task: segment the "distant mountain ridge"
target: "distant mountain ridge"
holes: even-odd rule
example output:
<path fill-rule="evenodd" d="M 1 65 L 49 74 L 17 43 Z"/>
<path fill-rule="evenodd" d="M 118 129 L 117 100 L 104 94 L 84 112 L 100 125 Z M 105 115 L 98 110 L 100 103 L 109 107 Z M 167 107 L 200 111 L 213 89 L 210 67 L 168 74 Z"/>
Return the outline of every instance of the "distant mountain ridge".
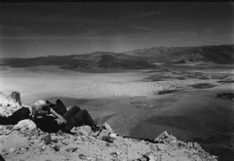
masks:
<path fill-rule="evenodd" d="M 121 53 L 107 52 L 95 52 L 87 54 L 80 55 L 58 56 L 52 56 L 29 58 L 8 58 L 0 59 L 0 66 L 21 67 L 31 67 L 43 65 L 47 66 L 50 65 L 54 65 L 58 66 L 63 69 L 73 70 L 82 69 L 147 69 L 156 67 L 155 63 L 168 64 L 183 64 L 189 62 L 210 62 L 218 64 L 234 64 L 234 45 L 222 45 L 218 46 L 212 46 L 190 47 L 156 47 L 144 49 L 134 50 L 126 52 Z"/>
<path fill-rule="evenodd" d="M 59 56 L 49 56 L 45 57 L 29 58 L 24 59 L 18 58 L 0 59 L 0 65 L 3 66 L 8 66 L 17 68 L 24 67 L 31 67 L 43 65 L 47 66 L 51 65 L 55 65 L 58 66 L 63 69 L 73 70 L 78 69 L 142 69 L 154 67 L 155 66 L 151 64 L 146 60 L 136 56 L 127 55 L 123 54 L 107 52 L 95 52 L 93 53 L 81 55 Z"/>
<path fill-rule="evenodd" d="M 180 62 L 198 62 L 200 61 L 217 63 L 218 64 L 230 64 L 234 63 L 234 45 L 222 45 L 218 46 L 210 46 L 190 47 L 156 47 L 144 49 L 130 51 L 124 53 L 128 54 L 141 56 L 153 58 L 153 59 L 162 58 L 166 59 L 175 63 Z"/>

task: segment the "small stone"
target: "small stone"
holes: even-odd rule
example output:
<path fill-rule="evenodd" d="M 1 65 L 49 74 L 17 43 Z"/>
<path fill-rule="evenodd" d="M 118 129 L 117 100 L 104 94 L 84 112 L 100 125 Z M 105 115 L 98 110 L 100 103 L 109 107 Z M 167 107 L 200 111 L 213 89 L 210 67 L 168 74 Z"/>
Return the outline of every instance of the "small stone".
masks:
<path fill-rule="evenodd" d="M 56 145 L 53 147 L 55 151 L 59 151 L 60 150 L 60 146 L 58 145 Z"/>
<path fill-rule="evenodd" d="M 25 147 L 25 149 L 27 152 L 30 148 L 29 147 Z"/>
<path fill-rule="evenodd" d="M 60 130 L 56 133 L 59 135 L 63 135 L 64 133 Z"/>
<path fill-rule="evenodd" d="M 74 152 L 78 150 L 78 147 L 72 147 L 65 150 L 68 152 Z"/>
<path fill-rule="evenodd" d="M 161 142 L 163 142 L 163 140 L 168 138 L 169 137 L 169 133 L 168 135 L 167 131 L 165 131 L 159 135 L 154 141 Z"/>
<path fill-rule="evenodd" d="M 62 144 L 67 145 L 68 145 L 68 142 L 64 140 L 63 139 Z"/>
<path fill-rule="evenodd" d="M 41 150 L 45 150 L 45 146 L 43 144 L 41 147 Z"/>
<path fill-rule="evenodd" d="M 105 123 L 103 124 L 105 125 L 103 125 L 108 132 L 113 133 L 113 131 L 109 124 Z"/>
<path fill-rule="evenodd" d="M 10 153 L 8 151 L 4 150 L 1 151 L 3 155 L 8 155 Z"/>
<path fill-rule="evenodd" d="M 181 141 L 177 141 L 177 146 L 180 147 L 185 147 L 186 145 L 186 143 Z"/>
<path fill-rule="evenodd" d="M 110 143 L 113 143 L 114 139 L 109 136 L 103 136 L 102 139 L 103 140 Z"/>
<path fill-rule="evenodd" d="M 110 155 L 111 155 L 115 158 L 117 158 L 118 157 L 120 153 L 118 152 L 111 152 Z"/>
<path fill-rule="evenodd" d="M 8 131 L 4 133 L 4 135 L 8 135 L 12 133 L 12 131 Z"/>
<path fill-rule="evenodd" d="M 108 143 L 106 143 L 107 148 L 108 147 L 112 147 L 112 144 Z"/>
<path fill-rule="evenodd" d="M 200 150 L 202 150 L 202 148 L 198 143 L 194 142 L 194 145 L 193 145 L 195 149 L 199 151 Z"/>
<path fill-rule="evenodd" d="M 8 130 L 12 130 L 13 126 L 14 125 L 7 125 L 6 128 Z"/>
<path fill-rule="evenodd" d="M 81 126 L 79 129 L 79 130 L 76 135 L 87 136 L 89 136 L 90 135 L 92 131 L 90 126 Z"/>
<path fill-rule="evenodd" d="M 81 136 L 81 140 L 85 142 L 86 142 L 86 137 L 85 136 Z"/>
<path fill-rule="evenodd" d="M 156 152 L 157 150 L 157 148 L 153 145 L 151 143 L 150 147 L 151 151 Z"/>
<path fill-rule="evenodd" d="M 25 151 L 25 148 L 23 147 L 19 149 L 22 151 Z"/>
<path fill-rule="evenodd" d="M 51 143 L 51 136 L 49 135 L 45 135 L 47 136 L 42 137 L 42 141 L 43 139 L 46 145 L 47 145 Z"/>
<path fill-rule="evenodd" d="M 11 153 L 15 152 L 17 150 L 14 148 L 10 148 L 9 151 Z"/>
<path fill-rule="evenodd" d="M 16 151 L 16 154 L 21 154 L 23 152 L 21 151 Z"/>
<path fill-rule="evenodd" d="M 84 160 L 87 159 L 87 156 L 83 154 L 79 154 L 79 158 Z"/>
<path fill-rule="evenodd" d="M 116 139 L 117 137 L 118 136 L 114 133 L 110 133 L 109 136 Z"/>
<path fill-rule="evenodd" d="M 193 148 L 193 143 L 192 142 L 188 142 L 188 144 L 187 142 L 188 148 Z"/>
<path fill-rule="evenodd" d="M 57 143 L 58 143 L 58 138 L 56 136 L 52 136 L 51 139 L 52 142 Z"/>

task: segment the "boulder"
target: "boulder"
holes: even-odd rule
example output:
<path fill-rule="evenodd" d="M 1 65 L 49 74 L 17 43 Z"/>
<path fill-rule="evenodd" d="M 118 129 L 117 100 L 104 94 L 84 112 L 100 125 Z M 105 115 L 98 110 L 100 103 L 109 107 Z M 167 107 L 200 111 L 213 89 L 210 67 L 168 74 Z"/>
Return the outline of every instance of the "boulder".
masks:
<path fill-rule="evenodd" d="M 21 101 L 20 94 L 19 92 L 14 91 L 10 94 L 10 98 L 11 98 L 17 103 L 20 105 L 21 105 Z"/>
<path fill-rule="evenodd" d="M 165 131 L 159 135 L 154 141 L 159 143 L 170 142 L 175 142 L 178 140 L 173 136 L 168 134 L 167 131 Z"/>
<path fill-rule="evenodd" d="M 16 100 L 10 97 L 12 96 L 8 96 L 0 92 L 0 115 L 4 116 L 8 116 L 12 115 L 13 112 L 22 107 L 20 105 L 19 103 L 15 101 Z"/>
<path fill-rule="evenodd" d="M 57 144 L 53 146 L 53 148 L 55 151 L 59 151 L 60 149 L 60 145 Z"/>
<path fill-rule="evenodd" d="M 112 129 L 109 124 L 105 123 L 103 124 L 105 125 L 103 125 L 106 130 L 110 133 L 114 133 Z"/>
<path fill-rule="evenodd" d="M 43 137 L 42 138 L 42 139 L 46 145 L 49 145 L 50 144 L 52 140 L 51 139 L 51 135 L 49 134 Z"/>
<path fill-rule="evenodd" d="M 14 125 L 13 129 L 18 130 L 26 130 L 27 129 L 31 131 L 32 130 L 36 129 L 36 125 L 32 120 L 26 119 L 24 120 L 22 120 L 17 123 L 19 124 Z"/>
<path fill-rule="evenodd" d="M 71 131 L 74 132 L 79 135 L 89 136 L 92 131 L 90 126 L 80 126 L 82 127 L 78 127 Z"/>

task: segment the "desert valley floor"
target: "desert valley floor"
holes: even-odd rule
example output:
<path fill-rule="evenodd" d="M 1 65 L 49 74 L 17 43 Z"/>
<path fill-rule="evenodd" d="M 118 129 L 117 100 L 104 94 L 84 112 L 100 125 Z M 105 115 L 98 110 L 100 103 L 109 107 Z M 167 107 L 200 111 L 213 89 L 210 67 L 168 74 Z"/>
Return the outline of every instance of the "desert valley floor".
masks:
<path fill-rule="evenodd" d="M 22 103 L 31 106 L 33 102 L 39 99 L 47 99 L 54 102 L 59 98 L 69 107 L 74 104 L 86 109 L 90 112 L 94 119 L 101 123 L 107 122 L 112 127 L 114 131 L 123 135 L 141 138 L 154 138 L 164 131 L 174 135 L 179 139 L 185 140 L 195 140 L 215 153 L 215 149 L 210 148 L 217 145 L 222 146 L 226 146 L 233 147 L 234 139 L 234 119 L 233 98 L 234 92 L 233 79 L 234 73 L 231 67 L 223 68 L 166 68 L 161 68 L 153 70 L 141 70 L 105 73 L 92 73 L 63 70 L 54 66 L 46 67 L 19 68 L 14 68 L 2 67 L 0 73 L 0 86 L 1 92 L 8 94 L 12 91 L 17 91 L 21 93 Z"/>

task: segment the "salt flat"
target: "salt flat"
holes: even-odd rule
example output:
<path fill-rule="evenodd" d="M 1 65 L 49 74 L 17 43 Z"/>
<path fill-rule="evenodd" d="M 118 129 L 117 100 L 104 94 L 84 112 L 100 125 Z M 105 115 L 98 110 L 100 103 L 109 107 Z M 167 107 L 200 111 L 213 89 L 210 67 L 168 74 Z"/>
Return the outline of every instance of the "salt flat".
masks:
<path fill-rule="evenodd" d="M 0 71 L 0 88 L 2 92 L 9 93 L 12 91 L 18 91 L 22 94 L 22 99 L 25 104 L 29 104 L 36 100 L 42 98 L 55 97 L 84 98 L 88 99 L 93 98 L 104 98 L 127 97 L 154 97 L 158 91 L 174 89 L 187 89 L 189 85 L 196 83 L 213 83 L 217 85 L 217 79 L 207 79 L 205 80 L 197 79 L 194 77 L 187 79 L 173 79 L 176 77 L 172 73 L 173 70 L 166 72 L 156 71 L 155 73 L 151 74 L 146 71 L 137 71 L 117 73 L 86 73 L 67 71 L 60 70 L 55 67 L 50 67 L 48 68 L 43 67 L 39 68 L 27 68 L 23 69 L 19 68 L 5 68 Z M 164 78 L 156 81 L 154 80 L 150 80 L 152 75 L 157 78 L 164 75 L 170 78 L 166 79 Z M 148 82 L 143 80 L 149 77 Z M 222 75 L 219 70 L 220 75 Z M 183 77 L 184 75 L 180 73 Z"/>

